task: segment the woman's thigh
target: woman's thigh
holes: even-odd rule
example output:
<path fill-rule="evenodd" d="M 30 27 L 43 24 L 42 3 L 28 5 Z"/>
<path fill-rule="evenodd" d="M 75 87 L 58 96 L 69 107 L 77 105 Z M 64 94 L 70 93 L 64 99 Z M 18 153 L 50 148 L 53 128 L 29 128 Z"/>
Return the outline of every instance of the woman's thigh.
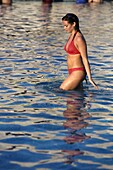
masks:
<path fill-rule="evenodd" d="M 75 71 L 71 73 L 64 81 L 61 85 L 60 88 L 64 90 L 71 90 L 77 88 L 84 79 L 85 77 L 85 73 L 82 71 Z"/>

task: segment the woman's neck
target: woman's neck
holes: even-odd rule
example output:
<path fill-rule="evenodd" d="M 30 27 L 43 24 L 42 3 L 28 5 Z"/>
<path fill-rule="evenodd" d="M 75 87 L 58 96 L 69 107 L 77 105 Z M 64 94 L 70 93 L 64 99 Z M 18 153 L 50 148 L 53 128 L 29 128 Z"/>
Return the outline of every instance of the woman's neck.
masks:
<path fill-rule="evenodd" d="M 72 37 L 73 36 L 78 32 L 77 30 L 73 30 L 71 33 Z"/>

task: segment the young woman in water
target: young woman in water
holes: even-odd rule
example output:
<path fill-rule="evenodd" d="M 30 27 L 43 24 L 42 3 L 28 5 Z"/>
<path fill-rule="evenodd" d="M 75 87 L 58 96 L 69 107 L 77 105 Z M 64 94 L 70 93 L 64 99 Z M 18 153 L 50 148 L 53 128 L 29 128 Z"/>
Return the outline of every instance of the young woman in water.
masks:
<path fill-rule="evenodd" d="M 65 81 L 61 84 L 60 89 L 67 90 L 72 90 L 80 86 L 82 82 L 86 77 L 86 73 L 87 74 L 89 81 L 97 90 L 98 88 L 98 87 L 93 80 L 91 74 L 90 64 L 89 63 L 87 53 L 87 45 L 83 35 L 80 30 L 79 27 L 79 21 L 78 17 L 74 14 L 72 13 L 68 13 L 62 18 L 62 22 L 64 26 L 65 31 L 69 33 L 70 33 L 69 39 L 68 40 L 64 48 L 67 53 L 67 58 L 68 72 L 69 74 Z"/>

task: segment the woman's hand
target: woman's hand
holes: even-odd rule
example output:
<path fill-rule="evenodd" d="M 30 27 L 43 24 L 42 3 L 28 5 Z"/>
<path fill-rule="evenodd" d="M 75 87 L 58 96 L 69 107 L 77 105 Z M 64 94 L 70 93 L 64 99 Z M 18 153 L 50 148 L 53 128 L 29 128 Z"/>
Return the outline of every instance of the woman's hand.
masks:
<path fill-rule="evenodd" d="M 90 79 L 89 80 L 89 81 L 95 88 L 97 91 L 99 89 L 95 82 L 94 82 L 92 78 Z"/>

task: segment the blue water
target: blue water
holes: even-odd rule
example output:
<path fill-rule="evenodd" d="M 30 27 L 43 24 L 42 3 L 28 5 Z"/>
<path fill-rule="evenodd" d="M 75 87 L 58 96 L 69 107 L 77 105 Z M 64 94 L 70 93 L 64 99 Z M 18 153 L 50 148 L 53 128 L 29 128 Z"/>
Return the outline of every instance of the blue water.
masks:
<path fill-rule="evenodd" d="M 53 2 L 51 6 L 46 5 L 39 1 L 14 1 L 12 7 L 0 7 L 0 95 L 0 170 L 92 170 L 113 170 L 113 87 L 112 83 L 113 77 L 113 2 L 105 2 L 101 4 L 77 4 L 74 2 Z M 92 75 L 99 87 L 99 90 L 95 90 L 90 83 L 83 82 L 83 89 L 66 92 L 59 90 L 60 83 L 67 77 L 66 54 L 63 48 L 68 36 L 63 29 L 61 19 L 67 12 L 71 12 L 75 13 L 79 16 L 81 29 L 87 40 L 89 59 L 92 71 Z"/>

